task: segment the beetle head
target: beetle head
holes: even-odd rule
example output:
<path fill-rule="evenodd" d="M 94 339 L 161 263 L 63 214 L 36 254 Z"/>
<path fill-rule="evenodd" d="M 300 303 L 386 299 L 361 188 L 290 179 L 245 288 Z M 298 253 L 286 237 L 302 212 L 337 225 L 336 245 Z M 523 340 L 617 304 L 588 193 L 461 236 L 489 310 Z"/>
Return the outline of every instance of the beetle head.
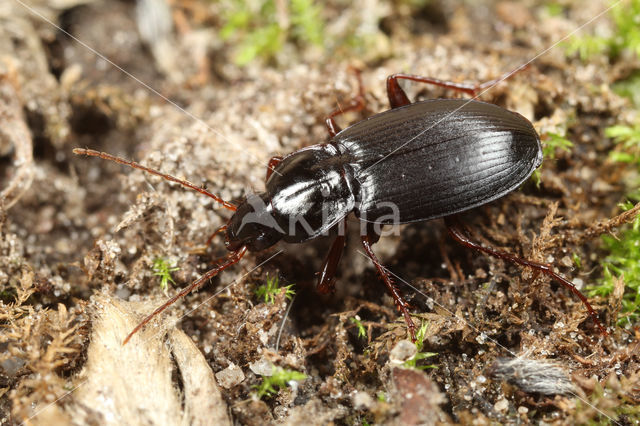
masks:
<path fill-rule="evenodd" d="M 245 246 L 251 251 L 260 251 L 270 247 L 275 244 L 283 238 L 284 232 L 274 219 L 270 203 L 266 202 L 266 194 L 259 195 L 251 194 L 238 206 L 236 211 L 227 224 L 225 242 L 226 248 L 231 251 L 236 251 Z"/>

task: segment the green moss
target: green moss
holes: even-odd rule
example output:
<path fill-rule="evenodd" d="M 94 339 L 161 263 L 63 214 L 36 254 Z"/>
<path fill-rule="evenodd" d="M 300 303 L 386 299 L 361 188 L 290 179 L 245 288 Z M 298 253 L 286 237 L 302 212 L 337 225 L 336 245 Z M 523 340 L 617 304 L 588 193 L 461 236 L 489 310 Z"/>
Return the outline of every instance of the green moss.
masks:
<path fill-rule="evenodd" d="M 354 323 L 357 327 L 358 331 L 358 337 L 364 339 L 368 338 L 367 337 L 367 333 L 366 329 L 358 316 L 350 318 L 350 322 Z"/>
<path fill-rule="evenodd" d="M 605 135 L 613 140 L 617 143 L 617 147 L 609 153 L 610 160 L 618 162 L 630 164 L 637 168 L 637 172 L 635 175 L 631 174 L 629 178 L 625 181 L 627 198 L 634 201 L 640 201 L 640 123 L 633 126 L 621 125 L 612 126 L 605 129 Z"/>
<path fill-rule="evenodd" d="M 403 366 L 408 368 L 421 369 L 421 370 L 426 369 L 437 368 L 437 365 L 419 365 L 420 361 L 424 360 L 437 355 L 437 353 L 427 352 L 422 352 L 424 341 L 428 327 L 428 323 L 422 323 L 421 326 L 416 333 L 416 340 L 415 344 L 417 351 L 416 355 L 412 358 L 404 362 Z"/>
<path fill-rule="evenodd" d="M 603 268 L 603 276 L 598 285 L 589 289 L 589 296 L 599 295 L 604 296 L 609 295 L 613 292 L 616 280 L 623 278 L 625 285 L 625 290 L 622 302 L 622 313 L 626 314 L 621 321 L 622 325 L 628 322 L 630 323 L 638 319 L 640 302 L 640 217 L 637 217 L 630 228 L 623 228 L 616 237 L 609 235 L 602 235 L 604 247 L 609 253 L 601 263 Z M 622 207 L 627 210 L 633 207 L 633 203 L 625 203 Z"/>
<path fill-rule="evenodd" d="M 570 152 L 574 145 L 571 141 L 566 138 L 566 133 L 561 134 L 555 133 L 547 133 L 544 141 L 543 150 L 543 157 L 551 159 L 555 159 L 557 151 L 559 150 L 567 152 Z"/>
<path fill-rule="evenodd" d="M 612 22 L 612 34 L 606 36 L 588 35 L 576 36 L 570 39 L 566 44 L 566 51 L 568 55 L 579 54 L 580 58 L 585 61 L 598 54 L 605 54 L 610 58 L 614 60 L 621 56 L 623 52 L 627 51 L 640 57 L 640 0 L 621 1 L 612 1 L 611 4 L 617 4 L 608 12 Z"/>
<path fill-rule="evenodd" d="M 572 259 L 577 269 L 581 269 L 582 267 L 582 265 L 581 258 L 575 253 L 572 254 Z"/>
<path fill-rule="evenodd" d="M 170 274 L 181 269 L 175 265 L 170 264 L 169 262 L 163 258 L 158 257 L 153 260 L 153 264 L 152 268 L 155 276 L 160 277 L 160 286 L 162 290 L 166 290 L 168 287 L 168 283 L 170 282 L 175 285 L 175 282 Z"/>
<path fill-rule="evenodd" d="M 593 57 L 606 51 L 608 44 L 608 40 L 601 37 L 589 35 L 583 35 L 585 36 L 571 38 L 567 43 L 566 48 L 566 52 L 568 56 L 578 55 L 582 61 L 586 61 Z"/>
<path fill-rule="evenodd" d="M 617 82 L 612 85 L 612 90 L 617 94 L 629 98 L 633 104 L 636 108 L 640 108 L 640 72 L 636 72 L 631 74 L 628 78 Z"/>
<path fill-rule="evenodd" d="M 265 303 L 271 304 L 275 303 L 275 298 L 280 292 L 284 291 L 286 299 L 292 299 L 295 294 L 295 290 L 292 289 L 294 283 L 287 286 L 281 287 L 280 288 L 278 276 L 272 277 L 267 276 L 266 284 L 259 286 L 254 292 L 258 298 L 262 298 Z"/>
<path fill-rule="evenodd" d="M 275 0 L 261 0 L 250 2 L 234 0 L 226 3 L 223 12 L 224 25 L 219 33 L 223 40 L 231 42 L 234 50 L 233 58 L 235 63 L 242 66 L 247 64 L 257 58 L 261 58 L 268 61 L 274 58 L 277 53 L 281 51 L 287 42 L 298 44 L 302 47 L 309 44 L 321 46 L 325 38 L 322 14 L 322 6 L 310 0 L 292 0 L 278 10 Z"/>
<path fill-rule="evenodd" d="M 259 398 L 266 396 L 271 397 L 277 394 L 278 390 L 275 388 L 284 388 L 292 381 L 301 381 L 307 379 L 306 375 L 297 371 L 285 369 L 274 366 L 272 370 L 272 376 L 265 376 L 261 384 L 255 386 Z"/>
<path fill-rule="evenodd" d="M 624 1 L 612 9 L 611 13 L 615 26 L 614 34 L 610 39 L 610 57 L 619 57 L 623 50 L 628 50 L 632 52 L 637 56 L 640 56 L 640 0 L 630 0 L 629 2 Z"/>
<path fill-rule="evenodd" d="M 640 165 L 640 124 L 636 124 L 635 126 L 619 125 L 612 126 L 605 129 L 605 136 L 613 139 L 618 145 L 617 149 L 610 152 L 610 158 L 614 161 Z"/>
<path fill-rule="evenodd" d="M 562 15 L 565 11 L 565 9 L 563 5 L 557 2 L 550 2 L 545 5 L 545 9 L 546 13 L 550 16 L 558 16 Z"/>
<path fill-rule="evenodd" d="M 588 294 L 606 296 L 612 293 L 617 280 L 624 279 L 625 289 L 622 302 L 622 311 L 624 315 L 621 321 L 621 325 L 632 322 L 637 320 L 640 313 L 638 309 L 640 305 L 640 217 L 636 217 L 631 226 L 625 226 L 615 236 L 609 235 L 602 235 L 603 246 L 609 253 L 601 263 L 603 270 L 603 276 L 598 285 L 591 288 Z M 640 173 L 640 124 L 634 125 L 615 125 L 605 129 L 605 135 L 610 138 L 617 144 L 616 149 L 610 152 L 609 156 L 610 160 L 629 164 L 637 169 L 635 176 L 627 184 L 627 197 L 636 202 L 640 201 L 640 181 L 638 177 Z M 629 210 L 634 206 L 630 200 L 620 205 L 623 210 Z"/>
<path fill-rule="evenodd" d="M 320 5 L 314 5 L 313 0 L 291 0 L 291 12 L 292 34 L 294 38 L 320 46 L 323 42 L 324 38 L 324 23 L 322 19 L 322 9 Z"/>
<path fill-rule="evenodd" d="M 574 145 L 570 140 L 566 138 L 566 132 L 561 133 L 547 133 L 542 136 L 542 146 L 544 159 L 551 160 L 555 159 L 558 151 L 570 152 Z M 541 179 L 541 166 L 533 172 L 532 178 L 538 188 L 540 187 Z"/>

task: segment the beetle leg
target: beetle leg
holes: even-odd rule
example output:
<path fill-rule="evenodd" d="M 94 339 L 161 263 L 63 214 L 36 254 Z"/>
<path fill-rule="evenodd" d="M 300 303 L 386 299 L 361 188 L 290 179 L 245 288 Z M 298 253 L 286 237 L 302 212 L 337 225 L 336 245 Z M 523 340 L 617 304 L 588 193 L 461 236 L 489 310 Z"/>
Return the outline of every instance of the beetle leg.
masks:
<path fill-rule="evenodd" d="M 382 278 L 388 290 L 391 294 L 397 307 L 402 313 L 403 315 L 413 342 L 416 342 L 416 327 L 409 313 L 409 305 L 402 297 L 394 284 L 390 274 L 386 269 L 379 261 L 372 250 L 369 234 L 361 237 L 362 244 L 367 254 L 374 264 L 378 272 Z"/>
<path fill-rule="evenodd" d="M 275 168 L 282 161 L 284 157 L 280 156 L 274 156 L 269 160 L 267 168 L 265 181 L 267 181 L 273 172 Z"/>
<path fill-rule="evenodd" d="M 391 75 L 387 79 L 387 92 L 390 104 L 392 108 L 396 108 L 402 106 L 410 104 L 411 102 L 405 92 L 400 86 L 398 80 L 401 79 L 430 84 L 466 93 L 475 97 L 477 93 L 480 89 L 480 85 L 451 82 L 428 77 L 399 73 Z"/>
<path fill-rule="evenodd" d="M 389 100 L 391 108 L 395 108 L 406 105 L 411 104 L 411 102 L 405 92 L 400 86 L 397 79 L 411 79 L 404 74 L 394 74 L 387 77 L 387 93 Z"/>
<path fill-rule="evenodd" d="M 337 266 L 340 260 L 346 241 L 346 236 L 341 234 L 337 236 L 334 240 L 320 272 L 317 287 L 317 291 L 322 294 L 333 293 L 335 290 L 335 274 L 337 270 Z"/>
<path fill-rule="evenodd" d="M 528 67 L 528 62 L 496 79 L 490 80 L 480 84 L 473 84 L 452 82 L 429 77 L 399 73 L 391 75 L 387 78 L 387 93 L 391 107 L 394 108 L 410 104 L 411 102 L 404 91 L 399 85 L 398 80 L 402 79 L 434 85 L 445 88 L 450 89 L 468 94 L 475 98 L 481 94 L 482 92 L 503 81 L 510 77 L 514 74 Z"/>
<path fill-rule="evenodd" d="M 490 247 L 486 247 L 472 240 L 469 236 L 467 231 L 461 223 L 456 215 L 444 217 L 445 223 L 450 234 L 454 239 L 463 245 L 473 249 L 507 261 L 537 270 L 549 276 L 553 279 L 571 290 L 583 303 L 586 307 L 591 317 L 604 335 L 608 335 L 605 329 L 600 322 L 595 311 L 586 298 L 570 281 L 554 271 L 551 265 L 532 261 L 518 257 L 512 254 L 494 249 Z"/>
<path fill-rule="evenodd" d="M 359 70 L 355 68 L 352 68 L 356 75 L 358 86 L 358 94 L 351 99 L 347 105 L 340 105 L 327 116 L 325 123 L 330 136 L 332 138 L 341 131 L 341 129 L 334 120 L 335 117 L 350 111 L 354 111 L 358 112 L 365 108 L 364 88 Z"/>

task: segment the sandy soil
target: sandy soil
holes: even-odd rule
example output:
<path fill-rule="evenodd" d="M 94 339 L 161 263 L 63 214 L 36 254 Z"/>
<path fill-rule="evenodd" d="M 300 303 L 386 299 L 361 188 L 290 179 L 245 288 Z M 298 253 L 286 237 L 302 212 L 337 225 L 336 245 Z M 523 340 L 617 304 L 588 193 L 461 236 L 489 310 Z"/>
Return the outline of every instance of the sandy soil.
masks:
<path fill-rule="evenodd" d="M 535 58 L 530 67 L 480 97 L 530 118 L 541 135 L 566 132 L 575 147 L 543 162 L 539 189 L 532 180 L 507 197 L 463 215 L 468 226 L 481 241 L 538 261 L 549 262 L 579 286 L 594 285 L 602 275 L 600 234 L 612 231 L 633 216 L 618 217 L 631 170 L 606 160 L 613 143 L 603 135 L 605 127 L 632 119 L 630 102 L 614 94 L 609 86 L 639 67 L 637 58 L 610 64 L 603 56 L 584 63 L 556 43 L 607 7 L 607 2 L 562 2 L 563 13 L 553 17 L 540 2 L 404 2 L 358 1 L 347 7 L 340 2 L 328 2 L 323 9 L 330 23 L 325 50 L 288 43 L 274 58 L 240 67 L 233 64 L 233 44 L 220 38 L 222 4 L 184 0 L 173 0 L 164 20 L 160 1 L 147 1 L 158 14 L 137 16 L 133 2 L 80 0 L 33 1 L 31 11 L 15 0 L 0 5 L 0 187 L 4 200 L 0 210 L 0 345 L 0 411 L 2 424 L 178 424 L 265 424 L 396 424 L 549 422 L 638 422 L 638 326 L 615 327 L 624 285 L 621 281 L 611 297 L 590 299 L 611 336 L 602 336 L 580 301 L 565 288 L 528 270 L 471 252 L 451 241 L 441 221 L 407 225 L 374 246 L 382 261 L 397 276 L 400 289 L 412 305 L 415 322 L 427 324 L 422 351 L 438 354 L 422 362 L 436 369 L 402 369 L 403 361 L 413 353 L 404 323 L 353 234 L 339 268 L 336 294 L 319 296 L 314 281 L 331 242 L 323 239 L 300 245 L 280 244 L 262 253 L 253 253 L 154 320 L 124 347 L 120 344 L 133 326 L 166 298 L 152 267 L 158 257 L 179 268 L 165 294 L 173 294 L 205 272 L 226 251 L 220 237 L 205 251 L 199 249 L 216 228 L 226 223 L 231 213 L 200 194 L 124 166 L 71 154 L 75 146 L 117 154 L 191 181 L 230 201 L 263 189 L 268 158 L 327 140 L 324 117 L 357 92 L 357 81 L 351 67 L 360 68 L 366 94 L 366 110 L 339 118 L 342 126 L 388 108 L 384 81 L 393 72 L 408 72 L 462 82 L 480 82 L 495 78 Z M 257 398 L 256 387 L 271 370 L 271 364 L 305 373 L 307 378 L 269 397 Z M 379 29 L 361 50 L 350 51 L 338 35 L 349 22 L 374 22 Z M 272 305 L 255 295 L 256 289 L 274 277 L 296 289 L 293 303 L 280 292 Z M 406 85 L 411 99 L 460 96 L 438 88 Z M 605 15 L 590 25 L 605 32 L 610 23 Z M 357 316 L 368 332 L 365 338 L 358 337 Z"/>

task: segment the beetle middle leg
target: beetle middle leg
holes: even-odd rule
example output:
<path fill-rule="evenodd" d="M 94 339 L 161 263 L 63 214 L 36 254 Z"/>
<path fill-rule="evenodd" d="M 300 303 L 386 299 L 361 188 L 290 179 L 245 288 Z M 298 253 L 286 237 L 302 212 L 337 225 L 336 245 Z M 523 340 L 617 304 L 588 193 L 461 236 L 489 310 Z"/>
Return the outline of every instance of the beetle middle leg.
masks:
<path fill-rule="evenodd" d="M 451 236 L 462 245 L 504 260 L 542 272 L 571 290 L 583 303 L 586 307 L 591 317 L 604 335 L 609 335 L 598 319 L 597 315 L 585 296 L 567 279 L 554 271 L 551 265 L 528 260 L 519 257 L 512 254 L 481 245 L 481 244 L 472 240 L 468 234 L 469 233 L 456 215 L 444 217 L 447 228 Z"/>
<path fill-rule="evenodd" d="M 387 92 L 391 108 L 395 108 L 413 103 L 409 99 L 405 92 L 400 86 L 398 80 L 402 79 L 429 84 L 465 93 L 475 98 L 485 90 L 505 80 L 514 74 L 528 67 L 528 63 L 522 65 L 514 70 L 507 73 L 498 78 L 490 80 L 480 84 L 458 83 L 434 78 L 415 75 L 399 73 L 391 75 L 387 78 Z"/>
<path fill-rule="evenodd" d="M 390 274 L 377 258 L 371 247 L 380 237 L 376 234 L 369 233 L 367 235 L 361 236 L 361 241 L 367 255 L 373 262 L 377 270 L 392 296 L 397 307 L 402 313 L 403 315 L 413 342 L 416 342 L 416 327 L 409 313 L 409 304 L 404 300 L 395 284 L 394 284 Z"/>

